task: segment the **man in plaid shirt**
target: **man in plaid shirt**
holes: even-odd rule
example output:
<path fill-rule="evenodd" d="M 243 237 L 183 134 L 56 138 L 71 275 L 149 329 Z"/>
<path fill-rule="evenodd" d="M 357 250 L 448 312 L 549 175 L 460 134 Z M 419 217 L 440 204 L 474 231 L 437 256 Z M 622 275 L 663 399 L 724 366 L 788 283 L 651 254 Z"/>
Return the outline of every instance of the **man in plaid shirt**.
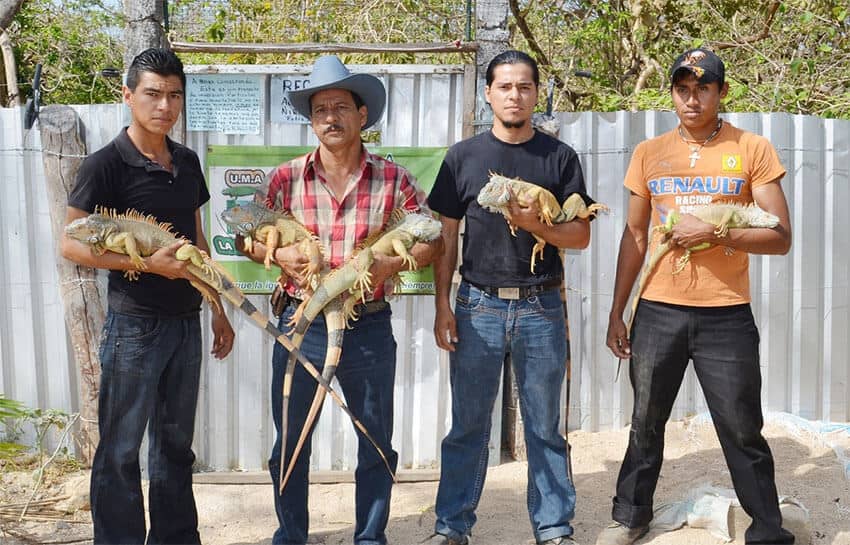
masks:
<path fill-rule="evenodd" d="M 326 250 L 325 270 L 337 268 L 352 254 L 358 244 L 386 226 L 394 208 L 427 212 L 426 197 L 410 173 L 401 166 L 365 150 L 359 133 L 379 121 L 387 98 L 382 82 L 372 75 L 350 73 L 336 56 L 324 56 L 315 62 L 308 88 L 287 94 L 294 108 L 309 119 L 320 144 L 315 151 L 281 165 L 271 173 L 256 197 L 271 208 L 287 211 L 318 236 Z M 336 374 L 349 406 L 373 436 L 395 470 L 398 454 L 392 450 L 393 395 L 397 345 L 392 334 L 390 306 L 384 300 L 386 281 L 406 266 L 400 258 L 376 255 L 371 269 L 374 291 L 360 311 L 361 316 L 345 334 L 341 360 Z M 288 352 L 276 343 L 273 356 L 272 411 L 277 434 L 268 465 L 275 489 L 275 506 L 279 524 L 271 542 L 275 545 L 304 545 L 308 537 L 308 479 L 311 444 L 309 437 L 282 494 L 277 494 L 281 456 L 281 423 L 282 387 Z M 356 524 L 353 542 L 357 545 L 382 545 L 387 543 L 385 528 L 388 521 L 392 479 L 374 447 L 363 436 L 358 436 L 358 463 L 356 473 Z M 287 425 L 288 430 L 301 430 L 318 384 L 299 365 L 293 378 Z M 305 279 L 299 274 L 307 259 L 294 245 L 276 249 L 273 258 L 290 279 L 287 292 L 296 298 Z M 308 330 L 301 349 L 316 364 L 323 361 L 328 338 L 324 320 L 320 314 Z M 432 243 L 418 243 L 410 250 L 419 265 L 429 264 L 442 249 L 441 238 Z M 289 321 L 298 303 L 292 299 L 280 317 L 280 328 Z M 298 433 L 288 433 L 284 460 L 290 460 Z M 261 263 L 266 249 L 256 243 L 251 258 Z"/>

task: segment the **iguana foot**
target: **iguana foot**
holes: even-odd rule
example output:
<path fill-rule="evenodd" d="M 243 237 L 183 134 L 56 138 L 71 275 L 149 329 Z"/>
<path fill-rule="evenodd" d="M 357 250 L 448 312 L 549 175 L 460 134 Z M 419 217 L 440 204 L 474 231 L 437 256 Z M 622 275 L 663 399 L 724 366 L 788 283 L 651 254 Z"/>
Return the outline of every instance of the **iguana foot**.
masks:
<path fill-rule="evenodd" d="M 678 274 L 682 272 L 689 262 L 691 253 L 689 249 L 686 249 L 684 254 L 677 260 L 677 263 L 673 270 L 672 274 Z"/>
<path fill-rule="evenodd" d="M 127 270 L 126 272 L 125 270 L 123 275 L 127 280 L 132 281 L 136 281 L 140 278 L 141 274 L 140 271 L 136 270 Z"/>

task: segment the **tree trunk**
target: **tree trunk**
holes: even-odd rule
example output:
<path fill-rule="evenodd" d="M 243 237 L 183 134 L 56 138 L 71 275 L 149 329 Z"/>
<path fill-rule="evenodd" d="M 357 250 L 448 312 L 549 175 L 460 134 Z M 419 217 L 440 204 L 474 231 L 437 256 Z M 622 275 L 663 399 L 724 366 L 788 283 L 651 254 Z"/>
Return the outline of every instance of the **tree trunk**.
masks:
<path fill-rule="evenodd" d="M 492 113 L 484 97 L 485 78 L 487 66 L 493 57 L 509 49 L 510 34 L 507 28 L 509 12 L 509 0 L 477 0 L 476 5 L 476 41 L 479 45 L 476 55 L 477 75 L 477 94 L 476 121 L 492 120 Z"/>
<path fill-rule="evenodd" d="M 124 12 L 127 19 L 127 25 L 124 33 L 126 48 L 124 55 L 124 65 L 125 69 L 129 67 L 134 57 L 144 50 L 154 47 L 167 47 L 168 43 L 164 31 L 163 23 L 164 19 L 163 4 L 160 0 L 123 0 Z"/>
<path fill-rule="evenodd" d="M 23 0 L 0 0 L 0 30 L 4 30 L 8 28 L 23 3 Z"/>
<path fill-rule="evenodd" d="M 97 403 L 100 375 L 100 367 L 98 354 L 100 333 L 104 323 L 104 307 L 97 289 L 95 269 L 79 266 L 61 257 L 57 244 L 57 267 L 60 284 L 60 292 L 64 305 L 66 326 L 70 334 L 74 357 L 79 372 L 80 406 L 81 421 L 78 439 L 79 447 L 78 458 L 90 466 L 99 438 L 97 424 Z M 80 119 L 75 111 L 69 106 L 48 106 L 40 111 L 39 122 L 43 154 L 43 159 L 53 236 L 55 241 L 61 240 L 68 196 L 76 180 L 76 175 L 86 151 Z"/>

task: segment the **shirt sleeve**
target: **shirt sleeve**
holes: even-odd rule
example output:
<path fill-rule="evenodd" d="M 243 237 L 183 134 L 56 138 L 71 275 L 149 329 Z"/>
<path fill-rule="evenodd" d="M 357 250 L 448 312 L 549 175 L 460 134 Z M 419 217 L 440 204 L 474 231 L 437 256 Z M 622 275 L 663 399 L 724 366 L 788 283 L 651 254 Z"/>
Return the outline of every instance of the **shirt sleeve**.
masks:
<path fill-rule="evenodd" d="M 433 211 L 447 217 L 460 220 L 464 216 L 466 211 L 464 206 L 459 197 L 457 185 L 454 170 L 450 165 L 451 159 L 451 149 L 442 163 L 433 187 L 428 197 L 428 203 Z"/>
<path fill-rule="evenodd" d="M 192 153 L 194 166 L 197 170 L 199 183 L 198 192 L 198 209 L 210 200 L 210 194 L 206 179 L 197 154 Z"/>
<path fill-rule="evenodd" d="M 752 141 L 747 156 L 751 158 L 750 171 L 750 183 L 751 187 L 756 187 L 773 181 L 784 176 L 786 171 L 782 164 L 774 147 L 767 139 L 759 135 L 752 135 Z"/>
<path fill-rule="evenodd" d="M 428 213 L 430 211 L 427 202 L 427 198 L 425 194 L 421 189 L 416 179 L 410 172 L 405 169 L 400 167 L 399 169 L 400 177 L 398 188 L 397 201 L 397 206 L 409 211 L 414 212 Z"/>
<path fill-rule="evenodd" d="M 558 197 L 559 202 L 563 204 L 570 195 L 577 193 L 581 195 L 587 206 L 596 202 L 587 193 L 583 170 L 580 162 L 578 156 L 572 148 L 567 147 L 561 171 L 561 193 Z"/>
<path fill-rule="evenodd" d="M 632 192 L 643 198 L 650 199 L 651 195 L 646 184 L 644 169 L 644 158 L 646 151 L 646 141 L 639 143 L 633 152 L 625 177 L 624 186 Z"/>
<path fill-rule="evenodd" d="M 110 177 L 105 165 L 101 162 L 90 158 L 83 161 L 77 174 L 75 184 L 69 195 L 67 204 L 72 207 L 92 213 L 98 205 L 108 208 L 114 208 L 114 202 L 112 186 L 109 182 Z"/>

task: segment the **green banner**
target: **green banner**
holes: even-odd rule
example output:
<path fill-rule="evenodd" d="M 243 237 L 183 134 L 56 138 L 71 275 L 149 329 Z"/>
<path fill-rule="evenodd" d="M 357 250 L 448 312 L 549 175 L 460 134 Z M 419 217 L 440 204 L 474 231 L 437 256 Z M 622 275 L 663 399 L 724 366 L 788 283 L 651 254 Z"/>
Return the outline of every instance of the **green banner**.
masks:
<path fill-rule="evenodd" d="M 264 181 L 268 173 L 282 163 L 311 151 L 316 148 L 297 146 L 236 146 L 210 145 L 206 155 L 207 181 L 211 197 L 209 205 L 210 216 L 206 225 L 213 258 L 230 272 L 239 288 L 246 293 L 271 293 L 280 270 L 274 265 L 270 271 L 245 257 L 236 249 L 235 237 L 220 220 L 221 212 L 237 204 L 253 200 L 254 192 Z M 433 184 L 446 151 L 444 147 L 369 147 L 369 151 L 385 157 L 407 168 L 415 177 L 424 191 L 428 194 Z M 402 282 L 396 289 L 396 294 L 434 294 L 434 278 L 433 269 L 430 265 L 419 270 L 401 273 Z"/>

